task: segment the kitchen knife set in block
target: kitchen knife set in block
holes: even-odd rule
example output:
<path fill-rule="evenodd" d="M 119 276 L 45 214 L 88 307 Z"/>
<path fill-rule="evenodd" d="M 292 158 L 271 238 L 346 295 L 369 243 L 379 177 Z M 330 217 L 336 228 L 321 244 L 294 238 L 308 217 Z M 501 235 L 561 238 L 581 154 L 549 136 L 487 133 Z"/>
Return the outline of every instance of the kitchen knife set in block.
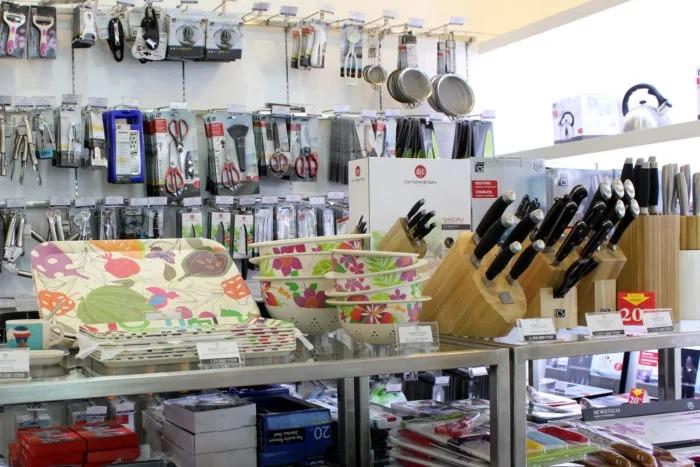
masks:
<path fill-rule="evenodd" d="M 574 219 L 589 192 L 581 185 L 574 186 L 568 194 L 556 199 L 545 215 L 537 202 L 525 197 L 512 215 L 509 206 L 517 199 L 513 192 L 505 192 L 491 205 L 474 231 L 461 236 L 430 278 L 423 291 L 434 299 L 424 306 L 422 321 L 438 321 L 441 331 L 464 335 L 488 337 L 506 335 L 520 317 L 552 317 L 559 327 L 572 327 L 578 324 L 578 311 L 575 287 L 584 282 L 593 298 L 584 300 L 592 313 L 606 307 L 613 309 L 615 305 L 615 280 L 626 260 L 617 244 L 640 211 L 632 181 L 624 182 L 616 178 L 611 182 L 605 181 L 600 184 L 582 218 L 564 235 L 566 228 Z M 606 297 L 612 297 L 612 303 L 605 302 Z"/>
<path fill-rule="evenodd" d="M 389 251 L 409 253 L 417 253 L 421 258 L 426 255 L 427 247 L 424 238 L 435 229 L 437 223 L 434 219 L 436 212 L 423 209 L 426 200 L 422 199 L 414 204 L 409 211 L 406 216 L 398 219 L 376 247 L 380 251 Z M 361 219 L 358 227 L 361 227 L 363 220 Z"/>

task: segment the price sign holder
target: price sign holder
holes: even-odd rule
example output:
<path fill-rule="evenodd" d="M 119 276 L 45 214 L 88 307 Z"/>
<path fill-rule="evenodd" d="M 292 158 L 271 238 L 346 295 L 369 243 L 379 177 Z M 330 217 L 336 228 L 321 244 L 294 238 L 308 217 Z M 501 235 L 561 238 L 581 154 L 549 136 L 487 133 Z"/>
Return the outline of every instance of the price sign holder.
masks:
<path fill-rule="evenodd" d="M 419 322 L 417 323 L 404 323 L 396 324 L 396 329 L 397 349 L 399 354 L 431 353 L 439 351 L 439 339 L 438 326 L 437 322 L 427 322 L 423 323 Z"/>
<path fill-rule="evenodd" d="M 529 318 L 527 319 L 518 319 L 517 323 L 521 333 L 522 340 L 526 342 L 531 342 L 556 341 L 556 329 L 552 318 Z"/>
<path fill-rule="evenodd" d="M 671 309 L 648 309 L 642 311 L 642 320 L 646 332 L 650 334 L 655 333 L 672 332 L 674 328 L 672 317 Z"/>
<path fill-rule="evenodd" d="M 236 342 L 224 341 L 214 341 L 210 342 L 201 342 L 196 344 L 197 351 L 201 367 L 205 369 L 224 368 L 239 367 L 243 365 L 243 358 Z"/>
<path fill-rule="evenodd" d="M 623 321 L 620 313 L 614 312 L 607 313 L 586 313 L 586 320 L 590 335 L 590 337 L 595 338 L 620 337 L 625 335 L 625 331 Z"/>
<path fill-rule="evenodd" d="M 20 350 L 14 349 L 4 349 L 0 351 L 0 382 L 28 380 L 30 379 L 29 359 L 29 351 L 24 349 Z"/>

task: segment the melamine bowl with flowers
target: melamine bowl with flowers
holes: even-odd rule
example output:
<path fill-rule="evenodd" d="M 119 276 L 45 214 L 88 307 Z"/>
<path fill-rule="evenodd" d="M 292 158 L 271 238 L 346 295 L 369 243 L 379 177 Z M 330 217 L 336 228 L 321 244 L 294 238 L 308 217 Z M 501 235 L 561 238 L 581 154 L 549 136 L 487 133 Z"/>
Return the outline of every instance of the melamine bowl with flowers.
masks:
<path fill-rule="evenodd" d="M 391 287 L 401 286 L 418 279 L 418 269 L 426 265 L 428 261 L 421 259 L 412 265 L 386 272 L 359 274 L 346 274 L 334 272 L 330 272 L 324 275 L 328 279 L 335 280 L 334 289 L 339 292 L 365 292 L 374 289 L 383 289 Z"/>
<path fill-rule="evenodd" d="M 358 274 L 387 272 L 413 265 L 418 259 L 419 255 L 414 253 L 371 251 L 364 251 L 335 250 L 331 251 L 332 269 L 333 272 L 348 274 Z"/>
<path fill-rule="evenodd" d="M 396 301 L 377 301 L 351 302 L 328 300 L 328 305 L 336 305 L 341 327 L 349 334 L 358 341 L 376 345 L 391 344 L 396 341 L 396 324 L 418 322 L 423 302 L 430 300 L 430 296 L 419 299 Z"/>
<path fill-rule="evenodd" d="M 329 299 L 348 301 L 374 301 L 403 300 L 418 299 L 422 297 L 422 283 L 427 280 L 427 276 L 423 276 L 414 281 L 394 286 L 383 288 L 375 288 L 360 292 L 352 291 L 339 292 L 335 290 L 327 290 L 326 294 Z"/>
<path fill-rule="evenodd" d="M 301 332 L 311 335 L 324 334 L 340 328 L 336 308 L 332 305 L 327 304 L 327 297 L 324 291 L 331 287 L 333 282 L 322 277 L 299 277 L 297 278 L 270 278 L 260 280 L 262 296 L 269 314 L 273 318 L 292 322 Z"/>
<path fill-rule="evenodd" d="M 301 277 L 322 276 L 331 271 L 331 258 L 329 252 L 314 252 L 312 253 L 303 253 L 271 255 L 256 257 L 250 260 L 251 263 L 259 266 L 259 277 L 264 278 L 292 278 Z"/>
<path fill-rule="evenodd" d="M 366 242 L 371 236 L 370 234 L 349 234 L 342 235 L 302 238 L 253 243 L 248 246 L 257 249 L 260 256 L 283 254 L 305 253 L 318 252 L 329 252 L 336 249 L 351 250 L 362 250 Z"/>

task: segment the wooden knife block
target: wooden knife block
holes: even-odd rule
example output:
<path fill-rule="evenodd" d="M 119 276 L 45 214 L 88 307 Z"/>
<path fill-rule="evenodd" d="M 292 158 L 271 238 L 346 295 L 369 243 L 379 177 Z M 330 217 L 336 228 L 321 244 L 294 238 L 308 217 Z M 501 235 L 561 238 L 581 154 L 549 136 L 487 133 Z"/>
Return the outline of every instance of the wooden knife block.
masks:
<path fill-rule="evenodd" d="M 561 284 L 568 269 L 579 256 L 573 251 L 562 263 L 556 266 L 551 265 L 562 241 L 561 239 L 552 249 L 538 254 L 529 267 L 520 277 L 518 281 L 521 285 L 527 301 L 526 318 L 552 317 L 557 328 L 571 328 L 577 326 L 578 316 L 576 287 L 569 291 L 564 298 L 556 300 L 553 296 L 553 290 Z M 524 245 L 523 249 L 530 245 Z"/>
<path fill-rule="evenodd" d="M 700 284 L 700 216 L 682 216 L 680 219 L 680 241 L 679 264 L 679 281 L 678 285 L 679 293 L 679 318 L 682 320 L 695 320 L 700 319 L 700 287 L 697 285 Z"/>
<path fill-rule="evenodd" d="M 681 231 L 680 224 L 681 216 L 669 215 L 641 215 L 629 227 L 619 242 L 619 246 L 626 253 L 627 261 L 617 279 L 617 290 L 625 292 L 642 292 L 651 291 L 655 293 L 656 303 L 657 308 L 672 308 L 674 321 L 678 321 L 680 315 L 679 304 L 679 264 Z"/>
<path fill-rule="evenodd" d="M 498 248 L 494 248 L 483 260 L 481 268 L 475 268 L 470 259 L 474 249 L 471 232 L 466 232 L 459 237 L 423 288 L 423 294 L 433 298 L 424 304 L 420 320 L 426 322 L 437 321 L 441 332 L 465 336 L 486 337 L 497 337 L 507 335 L 519 319 L 526 314 L 526 299 L 519 284 L 511 285 L 505 278 L 505 271 L 497 276 L 491 286 L 487 287 L 482 280 L 482 276 L 497 254 Z M 506 296 L 511 300 L 501 300 Z"/>
<path fill-rule="evenodd" d="M 376 250 L 381 251 L 385 251 L 409 253 L 414 253 L 418 254 L 420 258 L 424 257 L 427 251 L 427 246 L 424 240 L 417 242 L 412 241 L 409 235 L 408 223 L 406 218 L 400 217 L 378 244 Z"/>
<path fill-rule="evenodd" d="M 599 262 L 599 266 L 578 284 L 578 308 L 579 312 L 578 321 L 580 326 L 586 326 L 585 314 L 588 313 L 609 312 L 617 309 L 617 279 L 627 260 L 626 256 L 619 246 L 614 251 L 603 245 L 600 251 L 594 254 L 594 258 Z"/>

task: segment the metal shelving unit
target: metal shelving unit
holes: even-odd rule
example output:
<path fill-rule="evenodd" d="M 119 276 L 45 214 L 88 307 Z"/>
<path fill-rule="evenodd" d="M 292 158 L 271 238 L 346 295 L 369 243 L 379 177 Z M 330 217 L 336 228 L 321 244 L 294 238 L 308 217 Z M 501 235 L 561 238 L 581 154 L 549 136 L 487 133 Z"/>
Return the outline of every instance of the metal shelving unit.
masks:
<path fill-rule="evenodd" d="M 509 337 L 492 339 L 466 338 L 453 336 L 443 337 L 443 342 L 454 344 L 460 343 L 485 348 L 508 349 L 510 355 L 511 419 L 512 459 L 515 466 L 526 466 L 525 435 L 526 429 L 527 385 L 534 385 L 533 361 L 542 359 L 659 349 L 659 399 L 666 400 L 675 399 L 680 397 L 679 348 L 700 345 L 700 332 L 681 332 L 678 328 L 673 332 L 613 338 L 589 338 L 585 327 L 576 329 L 560 331 L 556 341 L 525 343 L 518 340 L 513 333 Z"/>
<path fill-rule="evenodd" d="M 31 381 L 0 384 L 0 408 L 5 405 L 110 396 L 218 388 L 317 380 L 337 380 L 339 400 L 339 435 L 340 457 L 346 466 L 369 465 L 369 376 L 384 374 L 484 366 L 488 368 L 491 400 L 491 446 L 492 466 L 510 466 L 510 429 L 509 384 L 510 376 L 508 350 L 502 349 L 471 348 L 466 343 L 442 344 L 439 352 L 408 355 L 398 355 L 388 348 L 357 345 L 351 348 L 333 339 L 326 339 L 317 344 L 314 351 L 300 350 L 289 358 L 260 359 L 246 361 L 245 366 L 237 368 L 182 370 L 183 366 L 165 367 L 150 366 L 132 370 L 127 374 L 101 376 L 70 358 L 67 366 L 41 373 L 33 370 Z"/>

